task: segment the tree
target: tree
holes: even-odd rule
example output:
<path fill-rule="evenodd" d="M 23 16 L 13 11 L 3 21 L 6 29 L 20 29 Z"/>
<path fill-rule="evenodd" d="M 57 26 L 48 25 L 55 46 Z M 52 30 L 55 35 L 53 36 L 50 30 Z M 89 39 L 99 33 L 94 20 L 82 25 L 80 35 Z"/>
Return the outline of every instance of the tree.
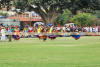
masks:
<path fill-rule="evenodd" d="M 27 4 L 22 5 L 25 6 L 23 5 L 28 6 L 31 8 L 37 13 L 41 16 L 44 21 L 44 22 L 49 23 L 53 23 L 57 16 L 65 10 L 63 9 L 67 9 L 66 8 L 65 4 L 69 3 L 69 0 L 65 1 L 67 0 L 26 0 L 26 2 Z M 23 3 L 23 1 L 17 1 L 17 4 L 19 3 Z M 19 5 L 14 4 L 17 6 L 19 6 Z M 25 1 L 24 2 L 25 4 Z"/>
<path fill-rule="evenodd" d="M 96 16 L 93 15 L 89 13 L 80 13 L 74 16 L 73 17 L 71 20 L 71 21 L 76 23 L 76 24 L 84 26 L 85 25 L 89 25 L 89 26 L 94 24 L 95 19 L 96 21 Z"/>
<path fill-rule="evenodd" d="M 0 0 L 0 9 L 3 8 L 7 8 L 8 11 L 11 7 L 12 5 L 12 3 L 14 1 L 10 0 Z"/>
<path fill-rule="evenodd" d="M 100 0 L 71 0 L 68 10 L 69 8 L 70 12 L 71 10 L 73 14 L 76 14 L 78 10 L 85 12 L 87 12 L 94 13 L 96 9 L 97 10 L 100 10 Z"/>
<path fill-rule="evenodd" d="M 27 7 L 29 8 L 27 1 L 28 2 L 27 0 L 26 1 L 20 0 L 15 0 L 13 4 L 17 9 L 21 9 L 21 12 L 24 12 Z"/>
<path fill-rule="evenodd" d="M 77 10 L 82 10 L 87 11 L 89 8 L 90 12 L 92 9 L 92 11 L 96 9 L 94 8 L 98 6 L 98 8 L 99 8 L 98 4 L 99 5 L 98 1 L 99 3 L 99 0 L 96 1 L 92 0 L 16 0 L 15 3 L 16 3 L 15 6 L 20 9 L 24 8 L 28 9 L 32 9 L 33 10 L 41 16 L 44 22 L 49 23 L 51 22 L 52 24 L 58 15 L 59 17 L 59 14 L 63 13 L 65 9 L 71 10 L 70 11 L 74 14 L 76 14 Z"/>
<path fill-rule="evenodd" d="M 70 21 L 71 16 L 72 14 L 69 10 L 65 10 L 64 12 L 57 17 L 56 22 L 59 24 L 63 25 Z"/>

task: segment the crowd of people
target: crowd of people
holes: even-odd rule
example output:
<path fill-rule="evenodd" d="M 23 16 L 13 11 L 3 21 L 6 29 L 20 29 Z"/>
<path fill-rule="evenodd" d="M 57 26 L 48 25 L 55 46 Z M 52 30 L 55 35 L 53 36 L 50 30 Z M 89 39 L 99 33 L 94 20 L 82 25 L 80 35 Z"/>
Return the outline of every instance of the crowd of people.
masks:
<path fill-rule="evenodd" d="M 2 35 L 1 40 L 5 40 L 6 37 L 4 36 L 8 35 L 9 32 L 9 34 L 13 33 L 13 35 L 17 35 L 21 37 L 27 37 L 32 34 L 29 33 L 38 33 L 36 34 L 45 33 L 55 33 L 60 32 L 64 33 L 69 32 L 100 32 L 100 26 L 92 25 L 94 26 L 85 26 L 81 27 L 83 26 L 73 25 L 75 26 L 71 25 L 57 26 L 52 25 L 52 26 L 41 25 L 31 26 L 28 25 L 24 26 L 23 30 L 22 28 L 19 27 L 21 26 L 12 26 L 14 25 L 8 26 L 9 25 L 4 26 L 3 24 L 0 24 L 0 31 Z"/>
<path fill-rule="evenodd" d="M 45 25 L 31 26 L 27 25 L 23 27 L 25 28 L 21 29 L 20 30 L 20 26 L 16 26 L 10 25 L 12 26 L 5 25 L 7 26 L 0 25 L 0 33 L 2 28 L 3 28 L 7 31 L 5 32 L 17 32 L 15 31 L 19 32 L 17 31 L 22 32 L 28 32 L 26 33 L 30 32 L 34 32 L 38 33 L 47 32 L 51 33 L 54 32 L 100 32 L 100 26 L 92 25 L 94 26 L 82 26 L 84 27 L 80 26 L 78 26 L 76 25 L 74 26 L 72 25 L 73 26 L 69 25 L 65 26 L 67 25 L 61 26 L 43 26 Z"/>
<path fill-rule="evenodd" d="M 51 32 L 49 33 L 56 32 L 100 32 L 100 26 L 92 25 L 94 26 L 82 26 L 84 27 L 80 26 L 75 25 L 77 26 L 69 26 L 71 25 L 67 26 L 48 26 L 40 25 L 38 26 L 25 26 L 23 30 L 20 31 L 23 32 L 38 32 L 38 33 L 42 32 L 40 33 L 45 32 Z"/>
<path fill-rule="evenodd" d="M 84 27 L 80 26 L 76 26 L 78 25 L 72 26 L 69 25 L 69 26 L 64 25 L 66 26 L 49 26 L 39 25 L 37 26 L 25 26 L 23 30 L 21 31 L 26 32 L 38 32 L 38 33 L 42 32 L 40 33 L 45 32 L 50 32 L 48 33 L 57 32 L 100 32 L 100 26 L 92 25 L 94 26 L 82 26 Z"/>

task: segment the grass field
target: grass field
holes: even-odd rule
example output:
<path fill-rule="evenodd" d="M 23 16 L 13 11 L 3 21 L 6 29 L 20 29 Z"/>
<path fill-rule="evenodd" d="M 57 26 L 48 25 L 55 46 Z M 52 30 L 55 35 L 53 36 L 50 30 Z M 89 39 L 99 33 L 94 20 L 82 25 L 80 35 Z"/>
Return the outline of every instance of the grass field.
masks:
<path fill-rule="evenodd" d="M 22 39 L 18 41 L 8 42 L 0 42 L 0 67 L 100 67 L 100 37 L 82 37 L 81 39 L 77 40 L 77 41 L 71 38 L 58 38 L 55 40 L 54 41 L 48 40 L 45 42 L 42 41 L 35 38 L 31 39 Z"/>

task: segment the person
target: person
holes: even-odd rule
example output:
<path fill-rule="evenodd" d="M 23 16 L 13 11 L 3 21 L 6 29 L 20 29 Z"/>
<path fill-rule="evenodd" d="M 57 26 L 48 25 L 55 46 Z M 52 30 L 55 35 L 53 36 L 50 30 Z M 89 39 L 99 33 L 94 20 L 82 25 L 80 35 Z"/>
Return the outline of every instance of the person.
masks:
<path fill-rule="evenodd" d="M 78 29 L 79 32 L 82 32 L 82 29 L 81 24 Z"/>
<path fill-rule="evenodd" d="M 100 32 L 100 26 L 98 26 L 98 32 Z"/>
<path fill-rule="evenodd" d="M 93 26 L 92 31 L 95 32 L 96 28 L 94 27 Z"/>
<path fill-rule="evenodd" d="M 66 27 L 64 26 L 62 30 L 63 30 L 64 33 L 66 31 Z"/>
<path fill-rule="evenodd" d="M 69 26 L 66 28 L 67 32 L 70 32 L 70 26 Z"/>
<path fill-rule="evenodd" d="M 28 28 L 28 32 L 32 32 L 33 29 L 30 25 Z"/>
<path fill-rule="evenodd" d="M 41 32 L 41 24 L 38 29 L 38 34 L 42 33 Z"/>
<path fill-rule="evenodd" d="M 49 31 L 50 34 L 54 33 L 53 32 L 53 26 L 52 26 Z"/>
<path fill-rule="evenodd" d="M 11 28 L 8 28 L 8 37 L 10 43 L 12 40 L 12 33 Z"/>
<path fill-rule="evenodd" d="M 98 32 L 98 26 L 96 26 L 95 31 L 96 32 Z"/>
<path fill-rule="evenodd" d="M 20 38 L 20 33 L 19 28 L 15 28 L 15 32 L 13 37 L 15 40 L 19 40 Z"/>
<path fill-rule="evenodd" d="M 1 33 L 2 37 L 1 35 L 1 40 L 4 41 L 6 40 L 6 31 L 4 27 L 1 29 Z"/>
<path fill-rule="evenodd" d="M 89 30 L 89 32 L 92 32 L 92 27 L 90 25 Z"/>

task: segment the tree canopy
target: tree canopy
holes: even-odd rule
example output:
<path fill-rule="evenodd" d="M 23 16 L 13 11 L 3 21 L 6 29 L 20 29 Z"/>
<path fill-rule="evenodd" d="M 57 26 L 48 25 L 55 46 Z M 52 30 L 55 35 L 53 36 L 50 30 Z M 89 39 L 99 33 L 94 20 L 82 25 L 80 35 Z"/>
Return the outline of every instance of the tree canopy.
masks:
<path fill-rule="evenodd" d="M 18 7 L 20 3 L 21 6 L 23 6 L 18 8 L 21 9 L 23 8 L 21 7 L 26 8 L 28 8 L 25 6 L 28 6 L 29 11 L 30 9 L 33 10 L 41 16 L 44 21 L 45 22 L 49 23 L 53 22 L 60 13 L 63 13 L 64 9 L 66 9 L 66 6 L 64 6 L 70 2 L 70 0 L 66 1 L 67 0 L 26 0 L 25 2 L 24 0 L 24 4 L 23 1 L 16 1 L 17 5 L 16 3 L 15 6 Z M 22 2 L 23 4 L 21 4 Z M 27 4 L 26 5 L 26 3 L 27 3 Z M 18 3 L 19 3 L 19 4 L 18 4 Z"/>
<path fill-rule="evenodd" d="M 0 0 L 0 9 L 3 8 L 7 8 L 8 11 L 11 7 L 13 5 L 11 4 L 12 0 Z"/>
<path fill-rule="evenodd" d="M 70 17 L 71 19 L 72 14 L 69 10 L 65 10 L 63 13 L 58 16 L 55 22 L 61 25 L 63 25 L 67 23 L 68 22 L 70 22 Z"/>
<path fill-rule="evenodd" d="M 96 0 L 16 0 L 15 3 L 16 8 L 18 8 L 23 10 L 27 9 L 28 10 L 33 10 L 41 16 L 44 21 L 44 22 L 48 23 L 52 22 L 53 23 L 56 18 L 59 14 L 63 13 L 65 9 L 71 10 L 70 11 L 74 14 L 78 13 L 77 12 L 77 10 L 81 10 L 87 12 L 88 11 L 92 12 L 98 8 L 99 10 L 100 7 L 99 2 L 100 4 L 99 0 L 94 1 Z"/>
<path fill-rule="evenodd" d="M 93 25 L 95 20 L 97 19 L 96 16 L 93 15 L 89 13 L 79 13 L 76 15 L 72 17 L 74 18 L 71 18 L 71 21 L 76 23 L 76 24 L 84 26 L 85 25 L 89 25 L 89 26 Z"/>

